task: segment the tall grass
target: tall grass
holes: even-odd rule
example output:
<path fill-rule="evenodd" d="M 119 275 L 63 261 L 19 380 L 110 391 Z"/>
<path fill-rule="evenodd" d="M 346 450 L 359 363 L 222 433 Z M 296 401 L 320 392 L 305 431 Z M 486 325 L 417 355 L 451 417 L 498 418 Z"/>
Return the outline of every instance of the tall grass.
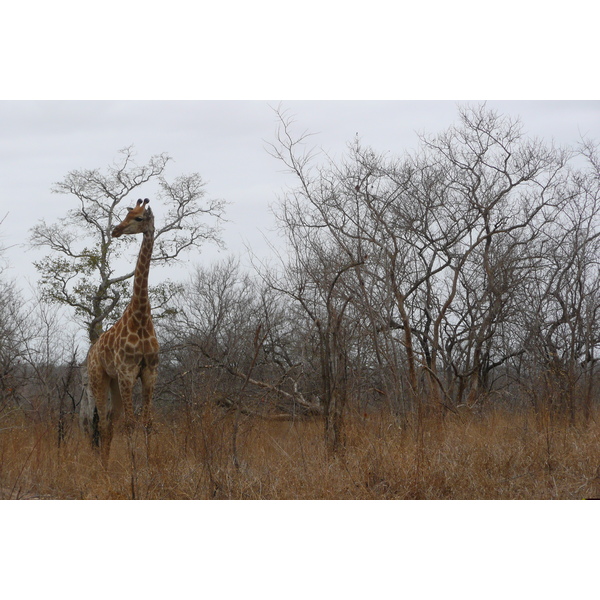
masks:
<path fill-rule="evenodd" d="M 131 439 L 122 431 L 117 429 L 107 471 L 83 434 L 72 424 L 59 444 L 55 420 L 30 420 L 22 413 L 12 413 L 0 426 L 0 499 L 494 499 L 580 499 L 600 496 L 600 430 L 594 418 L 587 424 L 573 424 L 567 417 L 529 412 L 509 412 L 497 409 L 481 415 L 467 413 L 425 417 L 418 428 L 412 417 L 401 421 L 388 414 L 346 415 L 345 450 L 332 455 L 325 448 L 322 421 L 268 421 L 229 413 L 208 404 L 199 410 L 182 410 L 175 416 L 157 415 L 155 431 L 149 435 L 137 429 Z"/>

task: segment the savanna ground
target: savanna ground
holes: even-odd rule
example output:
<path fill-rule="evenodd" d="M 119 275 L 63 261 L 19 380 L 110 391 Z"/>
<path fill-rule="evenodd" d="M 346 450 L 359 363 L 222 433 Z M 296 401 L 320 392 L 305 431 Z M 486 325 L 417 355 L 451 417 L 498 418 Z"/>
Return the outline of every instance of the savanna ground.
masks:
<path fill-rule="evenodd" d="M 424 418 L 420 427 L 413 417 L 401 421 L 386 414 L 363 415 L 347 414 L 345 432 L 345 451 L 334 454 L 326 452 L 322 421 L 271 421 L 247 417 L 207 405 L 198 411 L 184 410 L 174 415 L 157 414 L 153 431 L 149 436 L 137 429 L 131 441 L 120 428 L 115 435 L 107 471 L 103 467 L 73 418 L 59 444 L 56 419 L 33 419 L 18 411 L 5 415 L 0 424 L 0 498 L 5 499 L 578 499 L 600 497 L 600 428 L 597 414 L 586 424 L 573 423 L 564 416 L 543 413 L 490 410 L 483 414 L 464 413 Z"/>

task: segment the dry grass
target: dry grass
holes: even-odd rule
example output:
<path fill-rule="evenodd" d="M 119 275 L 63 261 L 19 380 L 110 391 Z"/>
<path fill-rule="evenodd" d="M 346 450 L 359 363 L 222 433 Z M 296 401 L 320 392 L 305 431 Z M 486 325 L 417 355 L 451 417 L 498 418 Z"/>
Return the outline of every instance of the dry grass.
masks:
<path fill-rule="evenodd" d="M 57 443 L 56 422 L 31 422 L 20 414 L 0 422 L 0 498 L 9 499 L 470 499 L 578 499 L 600 496 L 600 430 L 593 419 L 589 425 L 574 425 L 562 418 L 495 411 L 483 416 L 455 415 L 426 419 L 418 436 L 412 423 L 402 426 L 389 415 L 348 416 L 346 431 L 346 451 L 339 455 L 329 455 L 324 447 L 321 421 L 278 422 L 241 418 L 235 452 L 232 445 L 234 416 L 206 406 L 201 412 L 184 412 L 174 419 L 158 417 L 155 432 L 148 436 L 137 430 L 131 443 L 122 431 L 115 436 L 108 470 L 104 470 L 85 438 L 73 424 L 62 444 Z"/>

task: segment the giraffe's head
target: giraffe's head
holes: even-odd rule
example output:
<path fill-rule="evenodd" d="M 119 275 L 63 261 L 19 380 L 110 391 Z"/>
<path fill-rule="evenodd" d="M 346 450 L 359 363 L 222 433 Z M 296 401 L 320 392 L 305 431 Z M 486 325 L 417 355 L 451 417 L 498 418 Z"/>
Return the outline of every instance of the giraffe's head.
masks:
<path fill-rule="evenodd" d="M 112 237 L 119 237 L 124 234 L 134 234 L 143 233 L 149 230 L 153 222 L 153 215 L 151 209 L 146 207 L 150 199 L 138 199 L 136 207 L 128 209 L 128 213 L 124 220 L 118 225 L 114 229 L 112 233 Z"/>

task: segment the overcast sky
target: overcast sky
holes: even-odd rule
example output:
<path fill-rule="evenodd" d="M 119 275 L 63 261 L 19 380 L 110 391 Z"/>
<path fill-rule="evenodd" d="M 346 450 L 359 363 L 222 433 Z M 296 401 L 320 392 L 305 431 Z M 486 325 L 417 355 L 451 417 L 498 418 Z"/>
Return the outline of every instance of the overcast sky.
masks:
<path fill-rule="evenodd" d="M 264 147 L 274 139 L 277 118 L 273 110 L 280 102 L 266 101 L 2 101 L 0 107 L 0 215 L 5 218 L 0 228 L 1 242 L 6 246 L 11 275 L 24 287 L 38 278 L 31 261 L 42 256 L 41 251 L 24 248 L 30 229 L 40 218 L 52 223 L 76 205 L 74 197 L 51 193 L 51 186 L 73 169 L 106 168 L 117 156 L 119 148 L 135 145 L 139 164 L 143 164 L 154 154 L 166 152 L 174 158 L 167 171 L 167 178 L 198 171 L 205 181 L 207 195 L 229 201 L 223 235 L 227 250 L 221 251 L 207 244 L 202 251 L 188 254 L 185 262 L 207 264 L 228 253 L 244 254 L 246 244 L 260 255 L 268 254 L 264 236 L 275 239 L 272 231 L 274 223 L 269 208 L 285 186 L 294 182 Z M 310 142 L 338 158 L 357 132 L 362 141 L 380 152 L 398 154 L 417 146 L 417 132 L 439 133 L 457 120 L 457 103 L 450 101 L 285 101 L 281 106 L 295 116 L 297 131 L 308 130 L 315 133 Z M 584 136 L 600 141 L 600 101 L 505 101 L 488 103 L 489 107 L 522 120 L 526 133 L 562 144 L 575 144 Z M 152 185 L 136 190 L 134 199 L 152 195 Z M 155 202 L 153 208 L 158 221 L 162 217 L 162 207 Z M 185 279 L 185 271 L 179 270 L 178 275 Z"/>

